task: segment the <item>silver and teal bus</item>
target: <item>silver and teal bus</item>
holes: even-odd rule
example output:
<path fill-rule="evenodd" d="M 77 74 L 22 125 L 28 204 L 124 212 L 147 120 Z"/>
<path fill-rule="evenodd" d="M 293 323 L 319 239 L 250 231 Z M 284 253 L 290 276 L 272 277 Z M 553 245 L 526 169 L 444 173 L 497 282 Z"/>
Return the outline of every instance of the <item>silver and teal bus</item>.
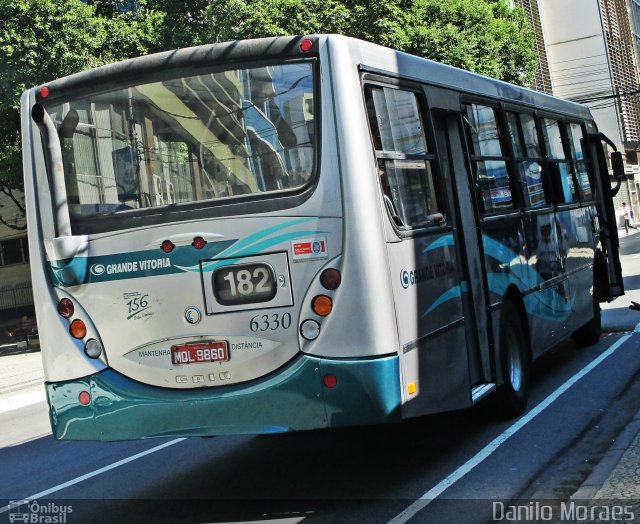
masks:
<path fill-rule="evenodd" d="M 83 72 L 30 89 L 22 97 L 22 136 L 32 278 L 52 427 L 56 438 L 114 440 L 152 437 L 257 434 L 393 422 L 431 413 L 468 408 L 492 394 L 497 411 L 514 416 L 525 411 L 532 360 L 572 334 L 578 344 L 594 344 L 600 336 L 600 303 L 623 293 L 607 157 L 591 114 L 585 107 L 362 41 L 334 34 L 220 43 L 137 58 Z"/>

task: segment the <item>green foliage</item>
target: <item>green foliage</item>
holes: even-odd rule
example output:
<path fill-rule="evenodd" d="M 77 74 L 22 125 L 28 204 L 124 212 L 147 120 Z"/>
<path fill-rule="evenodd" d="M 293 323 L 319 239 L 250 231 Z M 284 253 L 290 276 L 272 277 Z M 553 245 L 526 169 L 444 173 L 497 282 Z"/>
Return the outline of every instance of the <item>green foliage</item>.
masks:
<path fill-rule="evenodd" d="M 242 39 L 296 34 L 329 33 L 345 33 L 350 25 L 351 12 L 344 2 L 333 0 L 215 0 L 206 11 L 205 16 L 209 23 L 209 40 L 215 42 Z"/>
<path fill-rule="evenodd" d="M 370 41 L 517 84 L 528 85 L 532 80 L 537 64 L 534 35 L 523 11 L 518 8 L 512 9 L 505 0 L 215 0 L 207 10 L 206 17 L 209 21 L 210 41 L 216 41 L 293 34 L 340 33 Z"/>
<path fill-rule="evenodd" d="M 155 26 L 162 23 L 162 14 L 146 9 L 146 4 L 139 0 L 140 7 L 136 13 L 126 12 L 113 13 L 109 17 L 97 14 L 95 6 L 78 0 L 0 0 L 0 187 L 22 188 L 19 105 L 20 95 L 27 88 L 92 67 L 146 53 L 149 48 L 157 46 Z"/>
<path fill-rule="evenodd" d="M 402 50 L 495 78 L 522 85 L 528 85 L 533 78 L 537 64 L 534 35 L 524 13 L 519 9 L 510 9 L 504 1 L 450 0 L 445 2 L 434 0 L 416 0 L 408 14 L 409 20 L 407 27 L 408 42 Z"/>
<path fill-rule="evenodd" d="M 158 39 L 153 51 L 162 51 L 199 45 L 208 43 L 207 39 L 207 21 L 204 16 L 205 11 L 211 0 L 148 0 L 148 7 L 164 15 L 163 23 L 156 27 Z"/>

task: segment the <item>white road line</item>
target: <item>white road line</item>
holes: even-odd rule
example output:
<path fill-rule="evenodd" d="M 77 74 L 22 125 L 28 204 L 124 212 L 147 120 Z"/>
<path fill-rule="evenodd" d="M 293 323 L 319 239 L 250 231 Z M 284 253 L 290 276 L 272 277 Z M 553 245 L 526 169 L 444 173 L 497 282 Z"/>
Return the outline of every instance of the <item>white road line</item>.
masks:
<path fill-rule="evenodd" d="M 177 438 L 147 450 L 121 460 L 114 463 L 71 480 L 27 497 L 20 500 L 36 500 L 55 492 L 59 491 L 88 479 L 106 472 L 168 447 L 186 440 L 186 438 Z M 0 514 L 8 512 L 13 506 L 11 504 L 0 508 Z"/>
<path fill-rule="evenodd" d="M 5 398 L 0 398 L 0 414 L 22 408 L 35 403 L 46 401 L 46 396 L 44 388 L 39 390 L 30 392 Z"/>
<path fill-rule="evenodd" d="M 403 511 L 392 519 L 388 524 L 402 524 L 406 522 L 423 509 L 446 490 L 494 453 L 500 446 L 518 431 L 548 407 L 572 386 L 611 355 L 631 337 L 631 335 L 625 335 L 618 340 L 608 349 L 579 372 L 569 379 L 534 408 L 524 415 L 481 450 L 473 457 L 428 491 Z M 640 330 L 640 324 L 635 328 Z"/>

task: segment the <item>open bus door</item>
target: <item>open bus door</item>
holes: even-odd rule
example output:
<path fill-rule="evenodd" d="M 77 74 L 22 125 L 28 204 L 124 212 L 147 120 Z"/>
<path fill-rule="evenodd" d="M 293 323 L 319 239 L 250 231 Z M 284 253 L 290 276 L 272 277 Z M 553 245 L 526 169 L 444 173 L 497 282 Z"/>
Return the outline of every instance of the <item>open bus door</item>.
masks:
<path fill-rule="evenodd" d="M 619 251 L 619 243 L 615 211 L 613 201 L 613 197 L 617 192 L 621 183 L 626 177 L 621 155 L 612 141 L 602 133 L 589 134 L 597 155 L 597 177 L 596 184 L 600 186 L 598 205 L 600 228 L 600 240 L 604 257 L 594 263 L 605 263 L 607 267 L 608 282 L 597 282 L 599 300 L 609 302 L 615 298 L 624 294 L 624 288 Z M 602 144 L 603 140 L 615 150 L 610 157 L 614 176 L 618 183 L 613 191 L 611 187 L 605 149 Z M 596 278 L 604 273 L 595 268 Z"/>

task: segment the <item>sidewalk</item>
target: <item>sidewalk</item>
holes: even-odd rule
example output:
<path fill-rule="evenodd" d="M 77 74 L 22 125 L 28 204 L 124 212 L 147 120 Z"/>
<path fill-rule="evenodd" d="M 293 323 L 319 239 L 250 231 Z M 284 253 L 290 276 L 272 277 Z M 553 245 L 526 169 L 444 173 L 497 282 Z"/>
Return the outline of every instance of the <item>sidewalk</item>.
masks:
<path fill-rule="evenodd" d="M 620 434 L 589 476 L 570 499 L 578 504 L 583 504 L 588 500 L 590 508 L 598 508 L 620 506 L 633 515 L 633 519 L 621 518 L 617 521 L 640 522 L 640 410 L 635 417 Z M 614 521 L 609 514 L 609 518 L 591 519 L 584 522 L 596 524 Z"/>
<path fill-rule="evenodd" d="M 19 393 L 35 389 L 43 389 L 44 379 L 44 375 L 41 356 L 39 346 L 13 345 L 4 345 L 0 347 L 0 399 L 9 397 Z"/>
<path fill-rule="evenodd" d="M 44 375 L 40 350 L 38 346 L 12 345 L 0 345 L 0 449 L 10 446 L 16 446 L 51 433 L 44 383 Z"/>

